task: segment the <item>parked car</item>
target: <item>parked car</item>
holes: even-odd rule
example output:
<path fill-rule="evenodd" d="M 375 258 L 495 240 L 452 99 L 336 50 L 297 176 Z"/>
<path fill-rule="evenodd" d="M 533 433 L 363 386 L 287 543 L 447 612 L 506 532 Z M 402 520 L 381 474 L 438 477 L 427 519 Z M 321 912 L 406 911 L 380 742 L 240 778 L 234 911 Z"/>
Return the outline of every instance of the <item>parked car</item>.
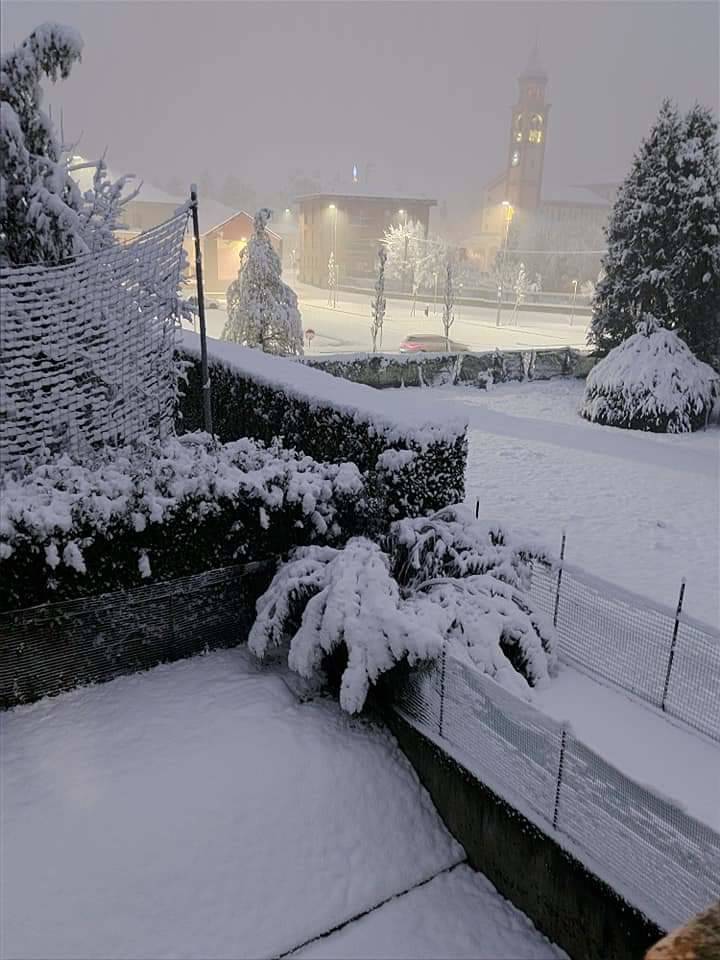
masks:
<path fill-rule="evenodd" d="M 407 336 L 402 342 L 399 349 L 401 353 L 449 352 L 458 353 L 469 352 L 470 346 L 453 340 L 440 335 L 422 334 Z"/>

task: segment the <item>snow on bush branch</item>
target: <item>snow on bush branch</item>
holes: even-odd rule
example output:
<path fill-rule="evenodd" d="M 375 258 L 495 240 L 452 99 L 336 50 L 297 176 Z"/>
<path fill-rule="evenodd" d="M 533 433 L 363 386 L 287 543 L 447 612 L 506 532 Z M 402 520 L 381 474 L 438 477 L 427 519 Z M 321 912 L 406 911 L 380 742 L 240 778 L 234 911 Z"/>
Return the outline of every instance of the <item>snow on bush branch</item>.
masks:
<path fill-rule="evenodd" d="M 38 581 L 64 566 L 81 573 L 94 573 L 91 565 L 119 569 L 133 562 L 142 579 L 152 574 L 155 557 L 164 577 L 197 567 L 194 557 L 207 561 L 200 569 L 242 558 L 251 547 L 255 555 L 282 552 L 294 544 L 315 540 L 343 539 L 341 525 L 347 508 L 363 497 L 364 483 L 355 464 L 321 464 L 274 444 L 268 448 L 248 438 L 217 446 L 207 434 L 200 433 L 169 439 L 153 454 L 133 446 L 107 452 L 90 468 L 65 455 L 22 476 L 9 476 L 0 487 L 0 563 L 5 595 L 16 572 L 31 570 Z M 107 583 L 106 590 L 125 586 L 124 573 L 114 587 Z M 188 547 L 195 557 L 180 555 Z M 257 542 L 265 534 L 268 545 Z"/>
<path fill-rule="evenodd" d="M 533 544 L 522 544 L 476 522 L 463 507 L 450 507 L 430 517 L 393 523 L 384 547 L 362 537 L 351 539 L 343 549 L 311 546 L 297 549 L 258 602 L 258 616 L 249 636 L 249 648 L 259 657 L 289 639 L 288 665 L 306 679 L 316 677 L 329 656 L 344 648 L 347 658 L 340 686 L 340 705 L 351 714 L 362 709 L 371 685 L 402 660 L 412 665 L 436 659 L 447 642 L 476 666 L 519 695 L 527 697 L 530 688 L 555 673 L 556 661 L 553 626 L 532 604 L 524 589 L 529 581 L 531 557 L 545 554 Z"/>

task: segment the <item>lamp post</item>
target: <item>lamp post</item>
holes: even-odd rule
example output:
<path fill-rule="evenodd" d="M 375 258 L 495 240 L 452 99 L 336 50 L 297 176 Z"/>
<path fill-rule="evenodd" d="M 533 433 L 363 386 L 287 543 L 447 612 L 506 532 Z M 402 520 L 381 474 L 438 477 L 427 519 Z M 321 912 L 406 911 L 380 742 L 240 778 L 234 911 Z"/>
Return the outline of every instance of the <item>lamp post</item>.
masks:
<path fill-rule="evenodd" d="M 572 309 L 571 313 L 570 322 L 571 327 L 574 323 L 574 319 L 576 306 L 576 299 L 578 284 L 578 279 L 572 281 L 573 285 Z"/>
<path fill-rule="evenodd" d="M 496 319 L 496 326 L 499 327 L 501 322 L 502 299 L 503 293 L 504 275 L 506 263 L 510 224 L 514 213 L 514 209 L 510 202 L 506 200 L 501 203 L 505 211 L 505 231 L 503 249 L 503 254 L 501 262 L 501 269 L 500 280 L 498 286 L 498 301 Z"/>

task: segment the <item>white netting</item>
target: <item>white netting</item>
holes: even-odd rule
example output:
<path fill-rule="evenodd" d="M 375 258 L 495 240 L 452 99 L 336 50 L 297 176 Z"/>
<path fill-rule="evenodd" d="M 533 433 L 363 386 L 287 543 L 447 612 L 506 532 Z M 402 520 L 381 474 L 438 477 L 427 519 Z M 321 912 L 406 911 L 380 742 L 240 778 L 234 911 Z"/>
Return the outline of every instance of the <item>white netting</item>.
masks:
<path fill-rule="evenodd" d="M 577 739 L 558 722 L 515 697 L 477 669 L 448 653 L 436 666 L 412 673 L 394 694 L 394 708 L 409 723 L 440 746 L 470 772 L 565 847 L 638 909 L 667 930 L 679 925 L 720 896 L 720 835 L 653 791 L 632 780 Z"/>
<path fill-rule="evenodd" d="M 0 267 L 0 471 L 16 466 L 24 459 L 64 450 L 80 453 L 103 443 L 117 445 L 144 439 L 164 438 L 172 430 L 176 392 L 175 331 L 179 309 L 178 291 L 183 263 L 182 245 L 189 211 L 181 208 L 172 219 L 144 233 L 131 242 L 57 266 Z"/>

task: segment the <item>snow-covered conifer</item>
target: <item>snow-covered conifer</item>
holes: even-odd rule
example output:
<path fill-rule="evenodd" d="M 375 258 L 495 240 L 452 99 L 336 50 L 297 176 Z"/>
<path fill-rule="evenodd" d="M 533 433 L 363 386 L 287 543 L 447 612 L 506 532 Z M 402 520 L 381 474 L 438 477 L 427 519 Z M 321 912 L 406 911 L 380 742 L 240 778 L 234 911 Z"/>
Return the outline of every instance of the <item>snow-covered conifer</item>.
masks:
<path fill-rule="evenodd" d="M 53 81 L 68 76 L 74 63 L 81 58 L 82 40 L 73 29 L 49 23 L 39 27 L 18 47 L 0 57 L 0 262 L 12 264 L 39 263 L 56 263 L 85 250 L 79 217 L 84 202 L 61 159 L 61 148 L 55 137 L 51 121 L 41 107 L 42 93 L 40 83 L 43 76 Z"/>
<path fill-rule="evenodd" d="M 445 284 L 444 288 L 442 320 L 444 335 L 446 339 L 446 348 L 449 352 L 450 347 L 449 340 L 449 333 L 455 318 L 454 314 L 455 292 L 455 277 L 454 273 L 455 267 L 452 256 L 448 254 L 445 265 Z"/>
<path fill-rule="evenodd" d="M 698 357 L 720 370 L 720 168 L 718 158 L 717 123 L 709 110 L 696 105 L 684 118 L 682 139 L 677 157 L 679 188 L 682 199 L 680 222 L 673 240 L 673 257 L 669 272 L 669 282 L 673 295 L 674 310 L 673 327 Z"/>
<path fill-rule="evenodd" d="M 272 214 L 268 208 L 262 208 L 256 215 L 254 221 L 254 233 L 241 255 L 240 267 L 237 279 L 229 286 L 227 293 L 228 318 L 222 333 L 222 338 L 252 347 L 258 347 L 265 352 L 294 356 L 303 355 L 303 331 L 296 293 L 281 280 L 281 264 L 267 231 L 267 225 Z"/>

